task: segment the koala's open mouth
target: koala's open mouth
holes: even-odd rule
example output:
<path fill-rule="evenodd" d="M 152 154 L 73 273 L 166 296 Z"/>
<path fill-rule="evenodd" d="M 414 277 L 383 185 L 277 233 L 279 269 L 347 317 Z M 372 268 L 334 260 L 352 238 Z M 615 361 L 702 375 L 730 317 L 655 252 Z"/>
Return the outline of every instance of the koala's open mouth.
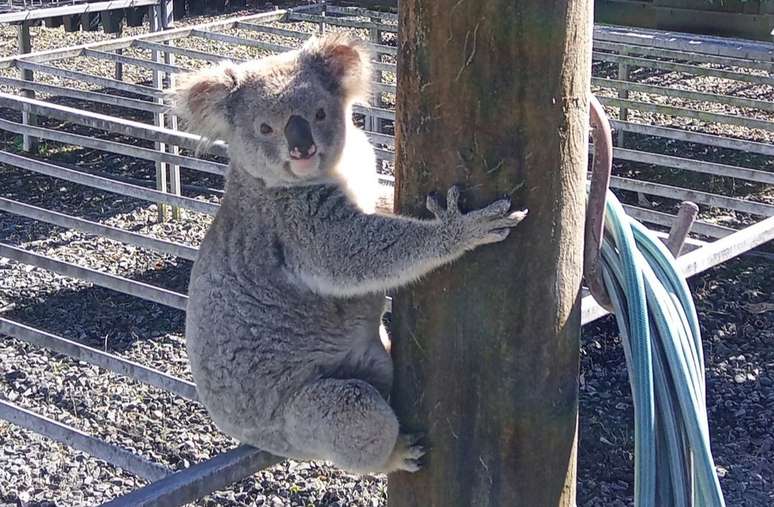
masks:
<path fill-rule="evenodd" d="M 306 178 L 312 177 L 316 175 L 321 165 L 323 156 L 322 154 L 317 153 L 313 155 L 302 159 L 292 158 L 284 164 L 285 168 L 295 177 Z"/>

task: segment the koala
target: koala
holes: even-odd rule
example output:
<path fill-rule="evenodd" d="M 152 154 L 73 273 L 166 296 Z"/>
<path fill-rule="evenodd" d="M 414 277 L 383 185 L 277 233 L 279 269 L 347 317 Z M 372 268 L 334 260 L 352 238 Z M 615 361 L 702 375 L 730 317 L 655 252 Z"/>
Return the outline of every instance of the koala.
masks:
<path fill-rule="evenodd" d="M 479 246 L 502 241 L 525 216 L 527 211 L 511 212 L 510 200 L 499 200 L 482 209 L 464 213 L 458 208 L 459 188 L 449 189 L 444 208 L 434 196 L 426 199 L 432 220 L 374 213 L 375 177 L 369 140 L 352 123 L 352 104 L 368 98 L 370 56 L 363 42 L 336 34 L 312 39 L 296 50 L 241 64 L 225 63 L 183 77 L 175 90 L 175 112 L 199 135 L 228 141 L 230 162 L 222 204 L 202 243 L 191 274 L 186 324 L 187 350 L 199 398 L 218 427 L 236 440 L 276 455 L 301 460 L 322 460 L 356 473 L 371 474 L 418 470 L 425 450 L 418 436 L 404 433 L 388 401 L 393 381 L 393 364 L 379 334 L 386 292 L 411 282 Z"/>

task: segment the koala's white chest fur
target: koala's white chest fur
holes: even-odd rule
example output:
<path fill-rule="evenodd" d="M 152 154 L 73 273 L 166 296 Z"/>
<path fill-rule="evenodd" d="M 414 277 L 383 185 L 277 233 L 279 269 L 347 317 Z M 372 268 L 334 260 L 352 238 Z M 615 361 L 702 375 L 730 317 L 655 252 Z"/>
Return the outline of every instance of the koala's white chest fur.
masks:
<path fill-rule="evenodd" d="M 352 125 L 347 130 L 346 145 L 336 170 L 343 180 L 348 194 L 361 210 L 366 213 L 375 213 L 378 194 L 378 177 L 376 171 L 376 157 L 372 146 L 365 132 Z"/>

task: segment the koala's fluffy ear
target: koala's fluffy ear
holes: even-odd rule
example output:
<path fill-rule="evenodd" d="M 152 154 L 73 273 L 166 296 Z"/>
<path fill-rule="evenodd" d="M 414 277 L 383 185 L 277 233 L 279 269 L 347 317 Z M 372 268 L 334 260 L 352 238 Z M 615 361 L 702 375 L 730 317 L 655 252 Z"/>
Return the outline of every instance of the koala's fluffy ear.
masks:
<path fill-rule="evenodd" d="M 224 138 L 228 134 L 227 100 L 230 94 L 239 88 L 243 79 L 241 70 L 234 62 L 225 61 L 221 63 L 196 72 L 180 76 L 173 92 L 174 112 L 187 123 L 188 129 L 212 140 Z"/>
<path fill-rule="evenodd" d="M 367 102 L 370 94 L 371 66 L 371 55 L 365 41 L 340 33 L 332 33 L 322 37 L 313 37 L 306 42 L 302 49 L 302 55 L 310 60 L 316 66 L 321 66 L 324 73 L 324 78 L 330 80 L 330 88 L 340 90 L 348 101 L 357 102 Z"/>

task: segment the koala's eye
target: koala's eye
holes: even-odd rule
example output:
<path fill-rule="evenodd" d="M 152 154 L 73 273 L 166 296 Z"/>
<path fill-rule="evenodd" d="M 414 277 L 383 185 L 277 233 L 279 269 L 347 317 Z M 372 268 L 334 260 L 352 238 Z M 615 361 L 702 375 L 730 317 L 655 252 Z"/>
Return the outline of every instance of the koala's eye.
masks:
<path fill-rule="evenodd" d="M 265 123 L 261 123 L 260 130 L 261 134 L 268 135 L 272 133 L 273 131 L 272 127 Z"/>
<path fill-rule="evenodd" d="M 321 108 L 316 112 L 315 119 L 318 121 L 322 121 L 326 118 L 326 114 L 324 109 L 322 108 Z"/>

